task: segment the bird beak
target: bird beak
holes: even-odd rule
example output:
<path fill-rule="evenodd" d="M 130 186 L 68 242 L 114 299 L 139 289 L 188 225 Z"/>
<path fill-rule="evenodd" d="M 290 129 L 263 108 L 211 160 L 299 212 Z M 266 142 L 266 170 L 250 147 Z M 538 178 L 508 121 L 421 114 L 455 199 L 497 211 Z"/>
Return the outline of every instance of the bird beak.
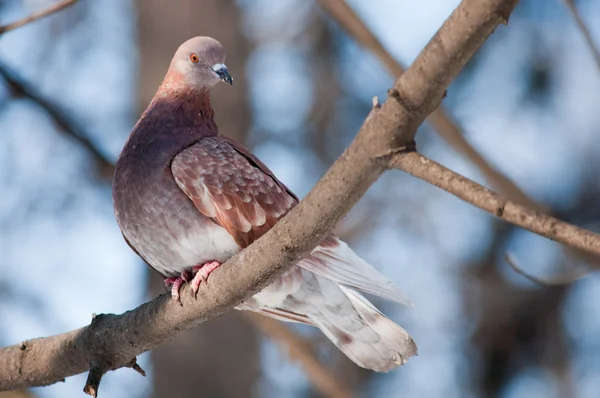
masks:
<path fill-rule="evenodd" d="M 221 80 L 230 85 L 233 85 L 233 79 L 229 73 L 227 67 L 223 64 L 217 64 L 212 67 L 213 71 L 218 75 Z"/>

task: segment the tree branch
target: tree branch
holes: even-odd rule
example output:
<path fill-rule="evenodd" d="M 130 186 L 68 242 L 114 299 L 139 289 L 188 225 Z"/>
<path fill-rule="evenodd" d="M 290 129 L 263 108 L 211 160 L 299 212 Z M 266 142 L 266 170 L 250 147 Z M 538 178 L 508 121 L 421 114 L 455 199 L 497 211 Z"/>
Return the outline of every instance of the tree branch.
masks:
<path fill-rule="evenodd" d="M 81 128 L 73 119 L 69 114 L 51 100 L 45 97 L 7 65 L 0 61 L 0 75 L 7 83 L 14 96 L 24 96 L 39 106 L 53 119 L 59 130 L 69 138 L 74 140 L 83 147 L 91 154 L 99 169 L 104 174 L 112 176 L 114 169 L 112 162 L 89 138 L 90 135 Z"/>
<path fill-rule="evenodd" d="M 576 23 L 584 38 L 586 44 L 590 51 L 599 70 L 600 70 L 600 49 L 596 45 L 589 30 L 580 15 L 574 3 L 574 0 L 564 0 L 565 3 Z"/>
<path fill-rule="evenodd" d="M 374 181 L 388 168 L 389 162 L 410 146 L 418 127 L 427 115 L 438 106 L 449 83 L 499 23 L 506 22 L 518 0 L 463 0 L 407 71 L 397 81 L 388 99 L 382 106 L 371 111 L 353 142 L 305 198 L 266 234 L 215 271 L 210 280 L 199 292 L 196 301 L 183 291 L 181 306 L 166 294 L 121 315 L 97 315 L 89 326 L 56 336 L 31 340 L 18 345 L 0 349 L 0 390 L 51 384 L 68 376 L 89 370 L 92 366 L 103 373 L 129 364 L 134 357 L 170 339 L 176 334 L 222 314 L 264 288 L 293 264 L 312 250 L 360 198 Z"/>
<path fill-rule="evenodd" d="M 547 238 L 567 245 L 573 248 L 600 256 L 600 235 L 590 231 L 559 220 L 550 216 L 525 207 L 507 199 L 418 153 L 396 155 L 390 162 L 390 167 L 399 169 L 440 188 L 477 207 L 501 219 Z"/>
<path fill-rule="evenodd" d="M 62 10 L 76 3 L 79 0 L 63 0 L 43 10 L 34 13 L 24 18 L 14 22 L 1 26 L 0 27 L 0 35 L 7 32 L 21 27 L 25 25 Z"/>
<path fill-rule="evenodd" d="M 290 359 L 296 360 L 300 363 L 311 382 L 323 396 L 334 398 L 348 398 L 353 395 L 341 384 L 335 378 L 316 358 L 314 353 L 307 341 L 301 338 L 295 333 L 290 330 L 284 323 L 252 312 L 247 312 L 246 315 L 264 334 L 281 343 L 288 348 Z"/>
<path fill-rule="evenodd" d="M 473 148 L 465 138 L 459 126 L 445 110 L 441 105 L 429 115 L 427 120 L 442 137 L 459 152 L 472 162 L 480 171 L 491 186 L 495 187 L 498 191 L 517 203 L 539 211 L 546 210 L 543 206 L 532 199 L 511 180 L 493 167 Z M 344 0 L 317 0 L 331 17 L 362 45 L 374 53 L 386 67 L 393 76 L 400 76 L 405 70 L 384 47 L 367 26 Z M 585 38 L 600 68 L 600 54 L 595 46 L 587 29 L 573 4 L 573 0 L 565 0 Z M 598 258 L 581 251 L 573 251 L 576 255 L 588 263 L 598 267 Z"/>
<path fill-rule="evenodd" d="M 515 273 L 520 275 L 532 282 L 540 286 L 549 287 L 570 284 L 579 280 L 590 274 L 588 270 L 570 273 L 566 275 L 561 276 L 550 279 L 542 278 L 535 276 L 527 272 L 519 266 L 513 257 L 509 253 L 505 253 L 504 260 Z"/>
<path fill-rule="evenodd" d="M 541 206 L 530 198 L 510 179 L 490 165 L 482 155 L 478 153 L 464 137 L 461 129 L 441 105 L 429 115 L 427 120 L 444 139 L 460 153 L 461 153 L 477 167 L 489 183 L 500 192 L 519 203 L 540 210 Z M 317 0 L 327 13 L 360 44 L 374 53 L 388 70 L 392 76 L 397 77 L 403 74 L 405 70 L 401 64 L 389 53 L 367 26 L 344 0 Z"/>

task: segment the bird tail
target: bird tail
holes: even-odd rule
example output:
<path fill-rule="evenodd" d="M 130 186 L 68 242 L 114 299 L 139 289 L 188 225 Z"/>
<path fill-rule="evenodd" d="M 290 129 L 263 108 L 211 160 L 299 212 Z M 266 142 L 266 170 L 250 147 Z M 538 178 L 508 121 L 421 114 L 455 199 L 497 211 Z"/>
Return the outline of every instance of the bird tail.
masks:
<path fill-rule="evenodd" d="M 308 315 L 314 324 L 347 356 L 359 366 L 365 368 L 380 372 L 387 372 L 398 366 L 403 365 L 411 357 L 417 354 L 417 347 L 413 339 L 403 328 L 396 324 L 380 312 L 363 296 L 353 289 L 339 285 L 338 287 L 350 302 L 354 310 L 352 314 L 341 316 L 335 307 L 320 306 L 320 313 Z"/>
<path fill-rule="evenodd" d="M 316 326 L 347 356 L 359 366 L 376 371 L 385 372 L 405 363 L 411 357 L 417 354 L 417 347 L 411 336 L 401 327 L 390 320 L 372 305 L 358 290 L 409 305 L 411 301 L 391 282 L 377 270 L 357 255 L 342 241 L 334 237 L 330 237 L 299 263 L 271 285 L 237 308 L 257 311 L 265 315 L 284 321 L 298 322 Z"/>

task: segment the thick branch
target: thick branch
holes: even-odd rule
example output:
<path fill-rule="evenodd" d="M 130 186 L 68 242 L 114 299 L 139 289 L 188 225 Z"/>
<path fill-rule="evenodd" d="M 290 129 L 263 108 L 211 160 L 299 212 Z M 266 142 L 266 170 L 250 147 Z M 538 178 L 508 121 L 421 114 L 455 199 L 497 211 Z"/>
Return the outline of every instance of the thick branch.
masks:
<path fill-rule="evenodd" d="M 1 26 L 0 27 L 0 35 L 7 32 L 18 28 L 52 14 L 64 9 L 76 3 L 79 0 L 63 0 L 41 11 L 32 14 L 20 20 Z"/>
<path fill-rule="evenodd" d="M 408 70 L 396 82 L 391 98 L 370 113 L 352 144 L 335 163 L 304 200 L 266 234 L 215 271 L 194 300 L 184 291 L 181 306 L 165 294 L 122 315 L 97 315 L 90 326 L 60 335 L 28 341 L 19 346 L 0 349 L 0 390 L 11 389 L 26 386 L 47 385 L 68 376 L 89 370 L 91 364 L 104 371 L 121 367 L 131 362 L 132 358 L 172 338 L 175 334 L 222 314 L 264 288 L 299 259 L 311 251 L 358 200 L 387 167 L 389 159 L 400 152 L 411 143 L 417 128 L 428 114 L 437 107 L 448 85 L 476 50 L 500 22 L 506 21 L 517 0 L 464 0 L 445 23 Z"/>
<path fill-rule="evenodd" d="M 472 162 L 481 172 L 488 182 L 500 192 L 519 203 L 537 209 L 541 209 L 540 205 L 527 196 L 514 182 L 490 165 L 482 155 L 478 153 L 465 138 L 460 128 L 444 108 L 440 106 L 429 115 L 427 120 L 444 139 L 459 152 Z M 391 74 L 396 78 L 404 73 L 404 68 L 386 49 L 360 18 L 344 0 L 317 0 L 335 21 L 362 45 L 376 55 Z"/>
<path fill-rule="evenodd" d="M 397 168 L 440 188 L 481 209 L 488 212 L 497 217 L 547 238 L 567 245 L 573 248 L 600 256 L 600 235 L 587 230 L 559 220 L 550 216 L 525 207 L 507 199 L 439 164 L 417 153 L 400 154 L 389 162 L 393 168 Z"/>

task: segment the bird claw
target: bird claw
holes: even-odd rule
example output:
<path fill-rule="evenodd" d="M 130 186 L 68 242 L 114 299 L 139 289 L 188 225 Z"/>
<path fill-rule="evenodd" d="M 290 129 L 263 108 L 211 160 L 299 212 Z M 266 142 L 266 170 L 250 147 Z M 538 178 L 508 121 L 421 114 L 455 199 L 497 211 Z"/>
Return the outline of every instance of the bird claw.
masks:
<path fill-rule="evenodd" d="M 218 261 L 213 261 L 201 265 L 192 267 L 192 272 L 186 271 L 182 272 L 179 277 L 170 277 L 164 279 L 165 287 L 170 288 L 172 297 L 176 301 L 181 302 L 180 297 L 180 290 L 183 283 L 191 283 L 191 287 L 190 292 L 193 297 L 196 297 L 200 285 L 202 281 L 206 282 L 210 273 L 221 265 Z"/>
<path fill-rule="evenodd" d="M 176 301 L 180 302 L 180 296 L 179 291 L 182 285 L 185 280 L 184 279 L 183 274 L 179 277 L 165 278 L 164 282 L 166 289 L 170 287 L 172 298 Z"/>
<path fill-rule="evenodd" d="M 184 271 L 181 275 L 182 280 L 187 283 L 191 281 L 193 277 L 193 275 L 192 273 L 188 271 Z"/>
<path fill-rule="evenodd" d="M 192 296 L 196 297 L 200 285 L 202 281 L 206 282 L 210 274 L 217 268 L 222 264 L 216 261 L 212 261 L 199 266 L 194 266 L 192 269 L 195 273 L 194 277 L 191 282 L 191 287 L 190 291 Z"/>

